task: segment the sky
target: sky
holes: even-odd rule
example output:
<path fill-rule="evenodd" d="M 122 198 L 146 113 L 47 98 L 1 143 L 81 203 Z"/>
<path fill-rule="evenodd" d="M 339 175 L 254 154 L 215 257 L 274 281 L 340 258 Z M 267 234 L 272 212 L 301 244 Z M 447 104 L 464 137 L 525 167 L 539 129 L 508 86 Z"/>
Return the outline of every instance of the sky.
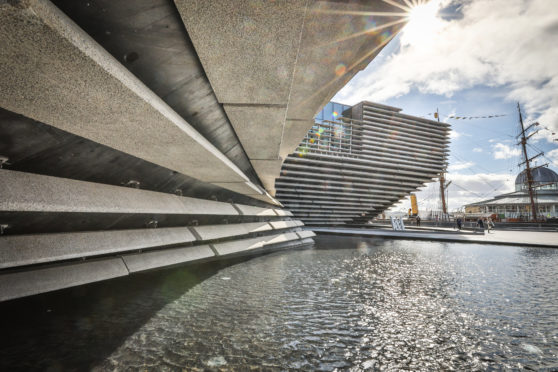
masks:
<path fill-rule="evenodd" d="M 549 163 L 549 168 L 558 172 L 558 119 L 558 0 L 431 0 L 429 4 L 411 13 L 410 21 L 370 64 L 366 69 L 360 72 L 334 97 L 333 101 L 351 105 L 366 100 L 403 108 L 403 113 L 433 119 L 432 113 L 439 110 L 441 120 L 452 125 L 449 162 L 447 178 L 451 183 L 448 189 L 449 211 L 456 211 L 465 204 L 489 198 L 497 194 L 513 191 L 515 178 L 522 168 L 518 168 L 522 155 L 515 136 L 520 132 L 517 105 L 519 101 L 526 126 L 537 121 L 539 132 L 530 139 L 529 157 L 543 150 L 545 155 L 538 158 L 534 165 Z M 435 182 L 425 186 L 417 195 L 420 210 L 440 209 L 439 183 Z M 455 120 L 448 116 L 484 116 L 505 115 L 497 118 Z M 411 206 L 408 198 L 391 209 L 405 211 Z"/>

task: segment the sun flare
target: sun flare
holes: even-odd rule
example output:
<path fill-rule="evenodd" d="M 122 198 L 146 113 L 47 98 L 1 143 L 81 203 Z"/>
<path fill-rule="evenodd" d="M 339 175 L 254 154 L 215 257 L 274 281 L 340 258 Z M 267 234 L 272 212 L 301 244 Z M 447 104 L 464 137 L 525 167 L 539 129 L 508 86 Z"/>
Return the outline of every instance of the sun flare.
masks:
<path fill-rule="evenodd" d="M 410 43 L 414 44 L 433 35 L 441 22 L 438 16 L 438 11 L 440 7 L 440 0 L 432 0 L 428 2 L 424 2 L 412 7 L 407 16 L 408 22 L 403 31 L 405 39 Z"/>

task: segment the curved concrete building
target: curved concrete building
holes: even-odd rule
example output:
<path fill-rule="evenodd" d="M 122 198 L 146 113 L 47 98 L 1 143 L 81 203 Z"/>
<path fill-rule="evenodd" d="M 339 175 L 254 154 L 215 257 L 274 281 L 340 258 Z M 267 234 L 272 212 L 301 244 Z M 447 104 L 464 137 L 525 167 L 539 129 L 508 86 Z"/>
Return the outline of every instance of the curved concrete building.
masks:
<path fill-rule="evenodd" d="M 449 125 L 400 113 L 401 109 L 369 102 L 361 102 L 353 107 L 331 102 L 319 113 L 313 126 L 294 153 L 287 158 L 283 165 L 280 178 L 276 182 L 277 198 L 298 218 L 308 225 L 336 225 L 365 223 L 438 176 L 446 166 L 449 141 Z"/>
<path fill-rule="evenodd" d="M 361 1 L 155 0 L 17 0 L 0 2 L 0 192 L 0 301 L 132 274 L 145 270 L 309 244 L 314 233 L 302 230 L 300 222 L 274 198 L 274 183 L 285 157 L 293 152 L 313 123 L 313 117 L 354 74 L 365 67 L 396 34 L 406 20 L 399 1 Z"/>

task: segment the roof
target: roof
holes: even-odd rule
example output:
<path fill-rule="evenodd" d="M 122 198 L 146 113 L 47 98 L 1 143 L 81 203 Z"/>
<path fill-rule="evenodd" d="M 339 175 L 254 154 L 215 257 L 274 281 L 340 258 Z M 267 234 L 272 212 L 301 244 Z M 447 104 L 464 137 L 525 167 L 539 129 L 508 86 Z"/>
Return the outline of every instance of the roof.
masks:
<path fill-rule="evenodd" d="M 534 182 L 541 183 L 551 183 L 558 182 L 558 174 L 552 170 L 544 167 L 539 167 L 531 170 L 532 177 Z M 527 174 L 525 169 L 516 177 L 515 183 L 516 185 L 523 184 L 527 184 Z"/>
<path fill-rule="evenodd" d="M 509 194 L 509 196 L 490 199 L 474 203 L 468 204 L 465 206 L 495 205 L 525 204 L 526 205 L 530 204 L 530 199 L 528 195 L 515 195 Z M 548 195 L 538 195 L 534 201 L 538 204 L 558 204 L 558 193 Z"/>

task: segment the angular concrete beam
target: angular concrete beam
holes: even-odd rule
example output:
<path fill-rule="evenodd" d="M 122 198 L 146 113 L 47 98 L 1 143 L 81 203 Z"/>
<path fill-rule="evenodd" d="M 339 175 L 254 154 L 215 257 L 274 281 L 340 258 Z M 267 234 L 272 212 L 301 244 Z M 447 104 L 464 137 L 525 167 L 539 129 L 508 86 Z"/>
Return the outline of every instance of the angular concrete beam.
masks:
<path fill-rule="evenodd" d="M 291 228 L 300 226 L 299 223 L 301 221 L 274 221 L 270 222 L 270 224 L 273 228 L 274 229 L 280 229 Z"/>
<path fill-rule="evenodd" d="M 215 215 L 239 215 L 238 211 L 232 204 L 207 200 L 178 196 L 150 191 L 61 178 L 0 169 L 0 211 L 29 212 L 74 212 L 97 213 L 138 213 L 161 214 L 192 214 Z M 266 208 L 251 207 L 256 212 L 262 213 Z"/>
<path fill-rule="evenodd" d="M 57 8 L 47 0 L 0 2 L 0 37 L 2 41 L 0 52 L 0 106 L 28 117 L 100 143 L 205 182 L 234 185 L 236 191 L 246 195 L 264 195 L 257 188 L 248 186 L 249 181 L 242 171 L 114 58 Z"/>
<path fill-rule="evenodd" d="M 0 302 L 3 301 L 80 285 L 124 276 L 128 275 L 128 271 L 125 264 L 121 258 L 106 259 L 61 265 L 28 271 L 3 274 L 0 275 Z"/>
<path fill-rule="evenodd" d="M 211 240 L 242 235 L 248 235 L 246 234 L 268 231 L 273 229 L 269 223 L 265 222 L 257 222 L 255 223 L 232 224 L 222 225 L 216 225 L 196 226 L 191 228 L 200 236 L 201 240 Z"/>
<path fill-rule="evenodd" d="M 276 192 L 275 185 L 275 179 L 279 176 L 283 160 L 280 159 L 276 160 L 255 160 L 251 159 L 251 162 L 262 183 L 268 192 L 274 197 Z"/>
<path fill-rule="evenodd" d="M 266 246 L 283 243 L 285 242 L 300 239 L 294 232 L 289 232 L 289 233 L 246 239 L 223 243 L 214 244 L 214 246 L 219 255 L 228 255 L 246 251 L 256 250 Z"/>
<path fill-rule="evenodd" d="M 233 105 L 225 104 L 224 108 L 234 129 L 250 160 L 254 165 L 254 160 L 277 160 L 278 158 L 286 112 L 286 105 Z M 257 169 L 255 169 L 258 175 L 263 174 Z"/>
<path fill-rule="evenodd" d="M 287 119 L 311 120 L 322 107 L 359 71 L 366 67 L 370 62 L 397 33 L 406 22 L 406 15 L 402 9 L 383 1 L 369 1 L 363 0 L 350 2 L 332 1 L 312 1 L 306 15 L 289 104 Z"/>
<path fill-rule="evenodd" d="M 157 251 L 126 255 L 122 257 L 130 273 L 165 267 L 171 266 L 213 257 L 215 256 L 213 250 L 207 245 L 200 246 L 186 247 L 181 248 L 167 249 Z"/>
<path fill-rule="evenodd" d="M 20 266 L 108 254 L 113 254 L 122 252 L 176 244 L 183 244 L 197 240 L 187 227 L 179 227 L 177 228 L 138 229 L 69 233 L 63 233 L 28 235 L 0 236 L 0 269 L 3 268 Z"/>
<path fill-rule="evenodd" d="M 313 231 L 309 230 L 302 230 L 304 231 L 299 231 L 295 233 L 302 239 L 315 237 L 316 235 Z"/>

